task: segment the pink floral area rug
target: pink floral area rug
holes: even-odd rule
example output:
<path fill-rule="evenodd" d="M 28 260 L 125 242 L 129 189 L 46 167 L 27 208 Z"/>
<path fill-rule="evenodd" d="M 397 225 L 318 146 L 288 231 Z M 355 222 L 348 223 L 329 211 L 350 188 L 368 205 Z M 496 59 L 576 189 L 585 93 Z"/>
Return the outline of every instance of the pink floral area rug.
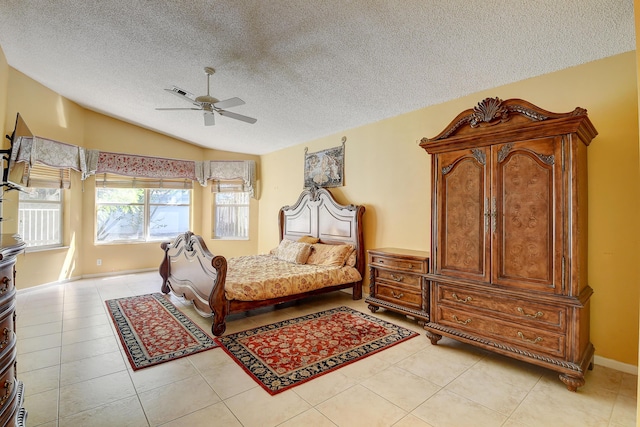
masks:
<path fill-rule="evenodd" d="M 130 297 L 107 300 L 106 303 L 132 367 L 135 370 L 159 364 L 217 347 L 219 346 L 207 333 L 176 308 L 168 299 L 160 293 L 156 293 Z"/>
<path fill-rule="evenodd" d="M 269 393 L 273 395 L 364 358 L 418 335 L 418 333 L 344 306 L 329 310 L 263 326 L 249 330 L 216 338 L 223 349 Z"/>

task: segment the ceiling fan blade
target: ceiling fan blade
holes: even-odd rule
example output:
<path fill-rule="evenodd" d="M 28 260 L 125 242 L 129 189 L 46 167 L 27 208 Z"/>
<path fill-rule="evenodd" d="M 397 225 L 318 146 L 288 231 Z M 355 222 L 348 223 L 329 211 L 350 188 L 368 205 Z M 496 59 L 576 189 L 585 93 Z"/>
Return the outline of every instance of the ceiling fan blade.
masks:
<path fill-rule="evenodd" d="M 252 124 L 256 123 L 257 119 L 242 115 L 224 110 L 217 110 L 219 114 L 248 123 Z"/>
<path fill-rule="evenodd" d="M 222 109 L 227 108 L 231 108 L 236 106 L 240 106 L 246 103 L 241 99 L 236 97 L 225 100 L 219 101 L 213 104 L 214 107 Z"/>
<path fill-rule="evenodd" d="M 196 101 L 196 96 L 193 94 L 189 92 L 175 86 L 171 86 L 173 87 L 164 90 L 166 91 L 173 94 L 186 101 L 194 104 L 195 105 L 200 105 L 200 103 Z"/>
<path fill-rule="evenodd" d="M 156 108 L 156 110 L 196 110 L 198 111 L 202 109 L 200 108 L 190 108 L 186 107 L 188 108 Z"/>
<path fill-rule="evenodd" d="M 207 126 L 211 126 L 215 125 L 215 118 L 213 113 L 211 112 L 205 112 L 204 115 L 204 125 Z"/>

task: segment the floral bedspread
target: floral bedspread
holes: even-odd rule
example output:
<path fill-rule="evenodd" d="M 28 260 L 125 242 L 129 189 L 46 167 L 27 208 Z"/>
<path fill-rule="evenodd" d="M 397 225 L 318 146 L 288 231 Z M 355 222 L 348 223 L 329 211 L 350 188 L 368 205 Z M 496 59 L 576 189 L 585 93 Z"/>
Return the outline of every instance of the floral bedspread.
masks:
<path fill-rule="evenodd" d="M 272 255 L 253 255 L 233 258 L 228 259 L 227 273 L 225 289 L 226 298 L 230 300 L 255 301 L 302 293 L 329 286 L 349 283 L 363 280 L 356 268 L 346 266 L 342 267 L 324 266 L 292 263 L 281 260 Z"/>

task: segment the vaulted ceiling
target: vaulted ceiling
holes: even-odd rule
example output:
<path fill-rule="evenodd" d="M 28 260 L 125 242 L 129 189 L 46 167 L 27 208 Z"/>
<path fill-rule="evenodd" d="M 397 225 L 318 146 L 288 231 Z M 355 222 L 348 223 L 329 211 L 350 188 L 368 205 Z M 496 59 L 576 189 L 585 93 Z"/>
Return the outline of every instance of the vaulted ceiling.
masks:
<path fill-rule="evenodd" d="M 0 5 L 0 44 L 10 66 L 83 107 L 208 148 L 254 154 L 263 154 L 483 90 L 636 49 L 633 0 L 487 0 L 482 2 L 463 0 L 266 0 L 202 0 L 174 1 L 124 0 L 95 1 L 75 0 L 1 0 Z M 215 114 L 215 126 L 204 126 L 203 111 L 160 111 L 155 108 L 194 106 L 164 90 L 174 85 L 197 96 L 207 94 L 206 66 L 216 68 L 210 79 L 212 96 L 220 100 L 238 97 L 247 103 L 226 110 L 258 119 L 255 125 Z"/>

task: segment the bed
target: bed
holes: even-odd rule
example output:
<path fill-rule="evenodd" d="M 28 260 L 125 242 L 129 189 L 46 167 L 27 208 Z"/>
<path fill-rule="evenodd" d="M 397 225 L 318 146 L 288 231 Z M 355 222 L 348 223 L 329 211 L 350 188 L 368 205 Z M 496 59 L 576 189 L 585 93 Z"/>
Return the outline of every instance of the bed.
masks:
<path fill-rule="evenodd" d="M 164 257 L 159 270 L 163 280 L 161 289 L 164 294 L 171 293 L 191 302 L 200 315 L 213 318 L 212 331 L 214 335 L 219 336 L 225 333 L 227 315 L 238 313 L 338 290 L 351 288 L 353 300 L 362 299 L 362 280 L 366 263 L 363 236 L 362 219 L 365 209 L 362 205 L 342 205 L 337 203 L 330 192 L 323 188 L 311 188 L 303 191 L 294 205 L 281 207 L 278 216 L 280 244 L 268 254 L 228 258 L 210 253 L 202 238 L 190 232 L 183 233 L 172 242 L 162 242 Z"/>

